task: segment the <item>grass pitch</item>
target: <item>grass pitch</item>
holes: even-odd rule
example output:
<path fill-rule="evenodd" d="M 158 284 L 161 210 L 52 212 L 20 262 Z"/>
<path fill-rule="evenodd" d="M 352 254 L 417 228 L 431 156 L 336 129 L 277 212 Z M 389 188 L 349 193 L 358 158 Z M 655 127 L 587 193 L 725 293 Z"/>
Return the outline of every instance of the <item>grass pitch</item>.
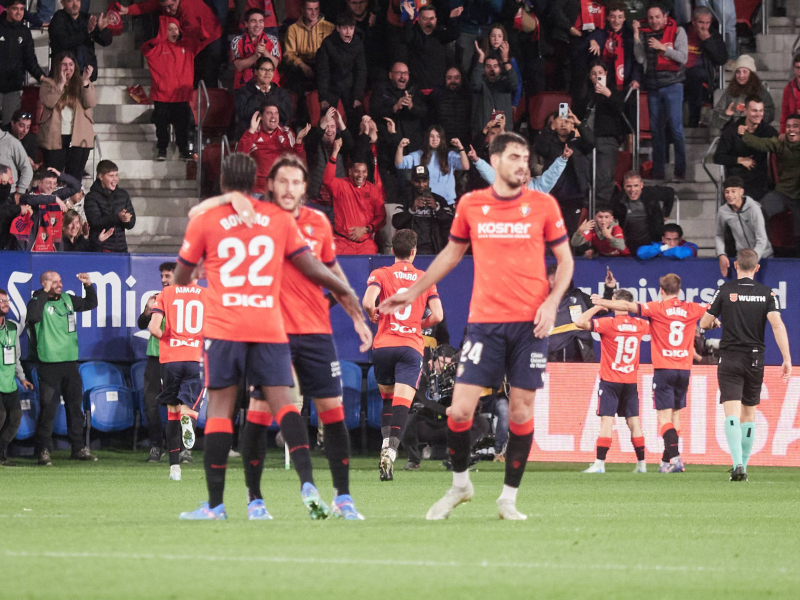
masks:
<path fill-rule="evenodd" d="M 352 459 L 351 489 L 365 522 L 310 522 L 302 505 L 295 473 L 283 469 L 281 452 L 269 452 L 263 487 L 273 522 L 247 522 L 241 459 L 231 459 L 226 494 L 227 522 L 180 522 L 178 512 L 192 509 L 206 497 L 201 455 L 196 453 L 195 464 L 183 467 L 183 482 L 169 482 L 167 462 L 146 465 L 144 453 L 99 452 L 98 464 L 69 463 L 64 453 L 55 453 L 53 468 L 35 467 L 30 460 L 19 459 L 17 468 L 0 469 L 0 599 L 175 598 L 194 600 L 204 598 L 381 598 L 483 598 L 489 600 L 509 598 L 800 598 L 800 470 L 752 467 L 749 484 L 729 484 L 725 468 L 688 465 L 688 473 L 678 475 L 632 474 L 632 465 L 611 465 L 606 475 L 581 475 L 582 465 L 529 463 L 517 506 L 531 517 L 525 522 L 502 522 L 496 518 L 495 501 L 502 486 L 502 465 L 483 462 L 472 476 L 476 498 L 458 508 L 447 522 L 428 523 L 424 513 L 448 488 L 451 478 L 437 463 L 425 462 L 419 473 L 396 472 L 394 482 L 379 483 L 376 457 Z M 327 500 L 332 492 L 326 460 L 315 458 L 316 483 Z"/>

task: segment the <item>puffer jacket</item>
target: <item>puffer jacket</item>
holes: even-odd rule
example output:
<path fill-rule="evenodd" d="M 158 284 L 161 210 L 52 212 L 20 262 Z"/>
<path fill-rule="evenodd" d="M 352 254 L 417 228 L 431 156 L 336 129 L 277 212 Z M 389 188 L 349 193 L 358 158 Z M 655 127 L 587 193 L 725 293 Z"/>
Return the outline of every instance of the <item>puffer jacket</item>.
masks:
<path fill-rule="evenodd" d="M 106 252 L 128 252 L 125 230 L 131 230 L 135 226 L 136 218 L 130 197 L 126 191 L 119 187 L 112 191 L 104 188 L 98 178 L 92 185 L 85 199 L 85 210 L 90 229 L 90 241 L 94 250 Z M 99 241 L 98 236 L 104 230 L 112 227 L 115 231 L 110 238 L 103 242 Z M 118 214 L 124 209 L 133 216 L 129 222 L 124 223 L 120 220 Z"/>
<path fill-rule="evenodd" d="M 339 99 L 346 99 L 351 102 L 355 100 L 362 101 L 365 92 L 367 75 L 366 59 L 362 33 L 356 28 L 353 37 L 349 43 L 345 43 L 338 33 L 326 37 L 322 42 L 316 54 L 316 65 L 315 70 L 320 102 L 326 102 L 334 107 Z"/>

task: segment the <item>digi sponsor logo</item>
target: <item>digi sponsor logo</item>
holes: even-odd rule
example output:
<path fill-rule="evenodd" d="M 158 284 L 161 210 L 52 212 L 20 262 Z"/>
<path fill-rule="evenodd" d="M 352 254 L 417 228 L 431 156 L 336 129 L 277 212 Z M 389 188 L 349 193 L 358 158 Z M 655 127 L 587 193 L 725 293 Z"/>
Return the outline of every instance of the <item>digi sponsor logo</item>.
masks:
<path fill-rule="evenodd" d="M 170 339 L 170 347 L 183 347 L 200 348 L 200 340 L 186 340 Z"/>
<path fill-rule="evenodd" d="M 274 304 L 273 296 L 269 295 L 253 294 L 245 294 L 227 293 L 222 295 L 223 306 L 228 307 L 241 307 L 264 308 L 273 308 Z"/>

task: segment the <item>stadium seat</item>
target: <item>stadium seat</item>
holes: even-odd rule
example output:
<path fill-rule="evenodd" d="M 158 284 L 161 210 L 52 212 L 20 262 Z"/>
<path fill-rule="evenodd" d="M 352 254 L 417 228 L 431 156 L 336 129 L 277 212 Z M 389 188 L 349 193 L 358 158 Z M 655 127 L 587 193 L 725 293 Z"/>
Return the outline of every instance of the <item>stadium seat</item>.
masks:
<path fill-rule="evenodd" d="M 770 243 L 775 251 L 776 255 L 781 256 L 787 251 L 791 253 L 796 250 L 794 240 L 794 229 L 791 211 L 785 211 L 785 212 L 777 214 L 770 218 L 768 226 Z"/>
<path fill-rule="evenodd" d="M 614 177 L 615 188 L 620 190 L 622 189 L 623 181 L 625 174 L 632 170 L 633 166 L 632 153 L 628 151 L 619 151 L 618 155 L 617 164 Z"/>
<path fill-rule="evenodd" d="M 354 363 L 346 361 L 341 361 L 343 392 L 343 401 L 345 413 L 345 422 L 348 429 L 357 429 L 360 425 L 362 386 L 363 375 L 360 367 Z"/>
<path fill-rule="evenodd" d="M 368 90 L 365 94 L 363 99 L 362 101 L 362 105 L 364 110 L 364 114 L 368 115 L 370 114 L 369 110 L 370 108 L 371 94 L 372 94 L 371 90 Z"/>
<path fill-rule="evenodd" d="M 79 372 L 81 377 L 84 396 L 91 390 L 97 387 L 104 386 L 112 386 L 125 387 L 125 381 L 122 372 L 113 364 L 101 361 L 89 361 L 79 365 Z"/>
<path fill-rule="evenodd" d="M 31 438 L 35 433 L 38 421 L 39 411 L 39 406 L 38 393 L 36 389 L 32 390 L 25 389 L 17 379 L 17 386 L 19 394 L 22 411 L 22 417 L 15 439 L 20 440 L 25 440 Z"/>
<path fill-rule="evenodd" d="M 318 126 L 321 116 L 321 109 L 318 95 L 318 91 L 314 90 L 306 95 L 306 101 L 311 125 L 314 127 Z M 337 109 L 341 115 L 346 125 L 346 116 L 342 102 L 340 100 L 337 105 Z"/>
<path fill-rule="evenodd" d="M 202 127 L 203 138 L 219 137 L 226 133 L 230 127 L 233 117 L 235 107 L 233 94 L 222 88 L 207 88 L 210 104 L 206 112 Z M 200 126 L 198 115 L 198 93 L 193 94 L 190 104 L 196 123 Z"/>
<path fill-rule="evenodd" d="M 736 19 L 736 32 L 737 38 L 747 38 L 753 43 L 755 43 L 755 32 L 753 28 L 753 22 L 758 14 L 758 12 L 761 7 L 762 0 L 734 0 Z"/>
<path fill-rule="evenodd" d="M 371 428 L 380 430 L 381 425 L 381 418 L 383 402 L 374 373 L 374 366 L 369 369 L 367 376 L 367 425 Z"/>
<path fill-rule="evenodd" d="M 543 92 L 529 98 L 528 111 L 529 121 L 530 125 L 533 130 L 539 131 L 544 127 L 547 116 L 552 113 L 558 111 L 559 103 L 566 103 L 572 106 L 572 99 L 568 94 L 561 92 Z"/>
<path fill-rule="evenodd" d="M 639 101 L 640 111 L 640 140 L 648 140 L 652 139 L 650 120 L 649 113 L 648 96 L 647 92 L 641 92 Z"/>
<path fill-rule="evenodd" d="M 88 396 L 92 427 L 100 431 L 107 432 L 120 431 L 134 426 L 134 406 L 132 392 L 125 387 L 115 386 L 102 386 L 91 389 Z"/>

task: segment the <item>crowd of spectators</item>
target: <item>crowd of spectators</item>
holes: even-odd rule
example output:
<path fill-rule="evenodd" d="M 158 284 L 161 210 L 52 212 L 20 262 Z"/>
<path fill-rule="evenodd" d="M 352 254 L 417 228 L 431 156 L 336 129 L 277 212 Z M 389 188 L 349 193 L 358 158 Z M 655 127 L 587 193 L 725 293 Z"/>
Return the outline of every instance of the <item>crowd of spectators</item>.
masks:
<path fill-rule="evenodd" d="M 758 239 L 768 239 L 770 217 L 792 209 L 796 246 L 800 248 L 800 185 L 797 180 L 800 118 L 800 56 L 794 58 L 795 76 L 784 89 L 779 133 L 771 125 L 777 110 L 751 56 L 737 52 L 733 1 L 721 0 L 671 1 L 583 0 L 249 0 L 233 8 L 223 0 L 146 0 L 119 7 L 119 14 L 134 18 L 151 12 L 158 16 L 157 34 L 140 47 L 150 71 L 157 139 L 154 160 L 165 161 L 173 137 L 180 159 L 192 160 L 193 118 L 189 103 L 200 80 L 208 87 L 230 86 L 236 103 L 229 133 L 237 151 L 252 155 L 259 166 L 258 195 L 267 193 L 265 175 L 278 155 L 289 151 L 305 158 L 309 166 L 308 203 L 329 215 L 341 254 L 387 251 L 382 227 L 409 227 L 419 234 L 421 253 L 435 253 L 443 248 L 459 197 L 494 180 L 486 148 L 497 132 L 522 129 L 532 141 L 530 188 L 550 193 L 559 201 L 576 255 L 690 258 L 698 253 L 684 244 L 682 230 L 667 229 L 676 195 L 669 183 L 684 180 L 688 171 L 684 127 L 712 126 L 722 131 L 713 161 L 725 167 L 728 181 L 741 181 L 741 200 L 721 206 L 718 217 L 731 247 L 756 239 L 725 220 L 725 210 L 748 211 L 750 198 L 762 214 Z M 109 14 L 90 15 L 86 0 L 40 2 L 39 16 L 27 14 L 23 0 L 7 0 L 0 22 L 2 117 L 0 164 L 10 187 L 5 201 L 17 205 L 38 192 L 31 180 L 34 170 L 57 172 L 56 187 L 80 209 L 62 220 L 65 248 L 126 252 L 125 234 L 136 222 L 130 200 L 100 167 L 89 192 L 74 191 L 68 178 L 81 182 L 95 139 L 93 114 L 99 70 L 95 47 L 112 45 Z M 635 88 L 646 92 L 652 135 L 652 165 L 618 180 L 619 150 L 631 148 L 630 124 L 635 114 Z M 543 91 L 570 92 L 569 108 L 549 114 L 540 132 L 527 129 L 526 100 Z M 29 27 L 48 25 L 51 63 L 48 74 L 37 62 Z M 26 74 L 40 83 L 38 119 L 18 108 Z M 6 206 L 2 214 L 41 222 L 42 203 L 32 206 L 33 215 Z M 729 82 L 714 101 L 720 68 L 729 70 Z M 725 4 L 725 40 L 714 22 Z M 768 169 L 770 154 L 779 158 L 777 176 Z"/>

